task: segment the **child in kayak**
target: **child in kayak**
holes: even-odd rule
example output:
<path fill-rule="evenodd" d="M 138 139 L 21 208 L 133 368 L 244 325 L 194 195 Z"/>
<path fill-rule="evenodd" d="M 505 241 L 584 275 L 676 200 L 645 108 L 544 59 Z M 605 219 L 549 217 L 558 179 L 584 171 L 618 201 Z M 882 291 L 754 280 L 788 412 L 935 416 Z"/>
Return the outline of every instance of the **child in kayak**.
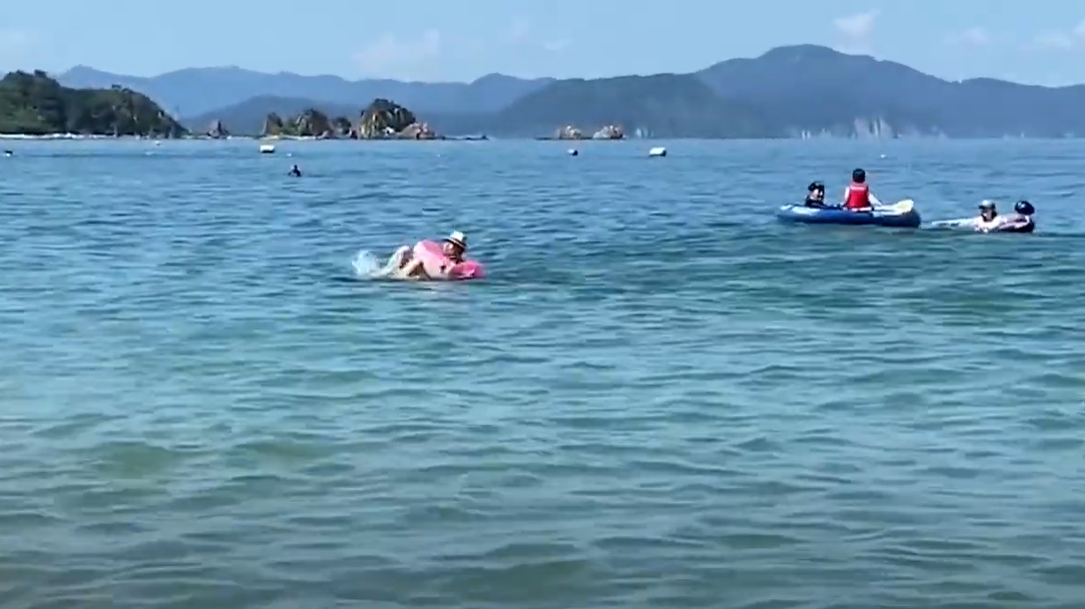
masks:
<path fill-rule="evenodd" d="M 825 196 L 825 187 L 823 183 L 819 181 L 814 181 L 808 187 L 808 193 L 804 203 L 806 207 L 822 208 L 826 207 L 824 200 Z"/>
<path fill-rule="evenodd" d="M 870 190 L 869 186 L 866 182 L 866 175 L 864 169 L 858 168 L 852 172 L 852 182 L 846 187 L 844 197 L 843 209 L 851 211 L 869 211 L 875 206 L 881 206 L 881 203 Z"/>

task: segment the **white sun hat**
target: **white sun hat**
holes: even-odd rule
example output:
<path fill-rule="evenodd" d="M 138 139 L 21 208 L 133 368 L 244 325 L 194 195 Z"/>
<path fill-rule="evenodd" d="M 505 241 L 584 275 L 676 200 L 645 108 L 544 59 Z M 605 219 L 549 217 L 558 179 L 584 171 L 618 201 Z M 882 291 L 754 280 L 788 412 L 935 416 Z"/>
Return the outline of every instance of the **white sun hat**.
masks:
<path fill-rule="evenodd" d="M 467 238 L 462 232 L 458 231 L 453 231 L 450 235 L 445 241 L 453 244 L 465 250 L 467 249 Z"/>

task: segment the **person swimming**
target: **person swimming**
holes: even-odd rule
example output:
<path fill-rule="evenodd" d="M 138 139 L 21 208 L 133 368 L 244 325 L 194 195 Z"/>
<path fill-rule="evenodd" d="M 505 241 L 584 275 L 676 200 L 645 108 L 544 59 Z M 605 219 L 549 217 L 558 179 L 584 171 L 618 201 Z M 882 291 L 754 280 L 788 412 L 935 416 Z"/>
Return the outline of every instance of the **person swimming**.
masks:
<path fill-rule="evenodd" d="M 467 238 L 461 231 L 454 231 L 443 241 L 442 251 L 451 264 L 441 268 L 447 274 L 435 276 L 431 276 L 427 273 L 423 261 L 413 256 L 413 249 L 409 246 L 401 246 L 391 257 L 387 268 L 391 266 L 391 273 L 401 278 L 419 280 L 434 279 L 443 280 L 448 278 L 447 271 L 456 265 L 465 261 L 464 256 L 467 250 Z"/>
<path fill-rule="evenodd" d="M 301 177 L 302 175 L 299 168 L 297 164 L 294 164 L 288 174 L 292 177 Z"/>
<path fill-rule="evenodd" d="M 1007 217 L 1014 222 L 1033 222 L 1031 216 L 1036 212 L 1034 207 L 1028 200 L 1019 200 L 1014 207 L 1014 214 Z"/>
<path fill-rule="evenodd" d="M 932 222 L 932 226 L 939 227 L 951 227 L 970 228 L 977 232 L 989 233 L 994 232 L 1008 232 L 1031 233 L 1035 228 L 1035 222 L 1031 216 L 1036 212 L 1034 207 L 1028 200 L 1020 200 L 1014 206 L 1014 212 L 1006 215 L 999 215 L 995 201 L 985 200 L 978 205 L 979 215 L 974 217 L 954 220 Z"/>
<path fill-rule="evenodd" d="M 984 200 L 979 205 L 980 216 L 971 219 L 971 225 L 977 232 L 991 232 L 995 231 L 1022 232 L 1026 228 L 1030 228 L 1034 221 L 1031 216 L 1036 212 L 1034 207 L 1028 200 L 1019 200 L 1014 207 L 1014 213 L 1003 216 L 998 214 L 996 202 L 989 200 Z"/>

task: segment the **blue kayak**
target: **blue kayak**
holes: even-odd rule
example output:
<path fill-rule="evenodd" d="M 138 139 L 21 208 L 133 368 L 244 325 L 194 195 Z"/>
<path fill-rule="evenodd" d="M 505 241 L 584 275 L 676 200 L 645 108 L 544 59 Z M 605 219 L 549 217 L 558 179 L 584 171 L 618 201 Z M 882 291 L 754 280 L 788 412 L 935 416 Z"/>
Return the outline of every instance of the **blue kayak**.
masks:
<path fill-rule="evenodd" d="M 921 223 L 921 216 L 915 209 L 912 201 L 906 200 L 891 206 L 874 209 L 873 211 L 853 211 L 832 207 L 808 207 L 804 205 L 787 205 L 778 209 L 777 216 L 781 221 L 810 224 L 826 224 L 864 226 L 877 226 L 903 228 L 918 228 Z"/>

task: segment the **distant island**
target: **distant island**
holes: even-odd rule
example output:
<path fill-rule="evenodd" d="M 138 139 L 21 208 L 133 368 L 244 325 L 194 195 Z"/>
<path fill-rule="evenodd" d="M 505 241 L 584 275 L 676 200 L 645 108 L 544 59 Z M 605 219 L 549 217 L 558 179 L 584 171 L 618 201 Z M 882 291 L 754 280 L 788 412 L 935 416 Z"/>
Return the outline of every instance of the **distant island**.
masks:
<path fill-rule="evenodd" d="M 63 86 L 42 71 L 28 72 L 17 71 L 6 74 L 0 81 L 0 134 L 42 135 L 71 134 L 113 136 L 146 136 L 167 138 L 183 136 L 187 131 L 182 125 L 144 94 L 119 86 L 100 89 L 76 89 Z"/>
<path fill-rule="evenodd" d="M 410 110 L 387 99 L 376 99 L 360 112 L 356 122 L 347 117 L 352 113 L 346 110 L 342 115 L 332 118 L 324 112 L 311 106 L 285 119 L 276 111 L 269 112 L 263 119 L 258 135 L 262 138 L 299 138 L 385 140 L 392 139 L 423 140 L 446 139 L 437 133 L 426 123 L 419 121 Z M 215 119 L 201 136 L 218 139 L 231 136 L 232 132 L 223 119 Z M 256 123 L 250 120 L 243 123 L 251 129 L 243 134 L 253 135 L 252 126 Z"/>
<path fill-rule="evenodd" d="M 282 133 L 312 133 L 323 117 L 359 117 L 362 104 L 378 98 L 412 110 L 432 132 L 451 135 L 484 134 L 500 137 L 615 138 L 610 136 L 688 138 L 873 138 L 943 137 L 954 138 L 1085 137 L 1085 86 L 1037 87 L 984 78 L 953 82 L 924 74 L 904 65 L 867 56 L 846 54 L 814 44 L 775 48 L 758 57 L 730 59 L 691 74 L 664 74 L 593 79 L 521 79 L 492 73 L 471 83 L 426 83 L 379 80 L 349 81 L 338 77 L 256 73 L 236 68 L 188 69 L 151 78 L 122 76 L 79 67 L 57 77 L 66 86 L 106 88 L 115 85 L 145 94 L 176 113 L 190 130 L 203 132 L 216 123 L 235 134 L 258 136 L 279 129 L 269 115 L 281 117 Z M 330 119 L 331 134 L 349 133 L 344 122 Z"/>

